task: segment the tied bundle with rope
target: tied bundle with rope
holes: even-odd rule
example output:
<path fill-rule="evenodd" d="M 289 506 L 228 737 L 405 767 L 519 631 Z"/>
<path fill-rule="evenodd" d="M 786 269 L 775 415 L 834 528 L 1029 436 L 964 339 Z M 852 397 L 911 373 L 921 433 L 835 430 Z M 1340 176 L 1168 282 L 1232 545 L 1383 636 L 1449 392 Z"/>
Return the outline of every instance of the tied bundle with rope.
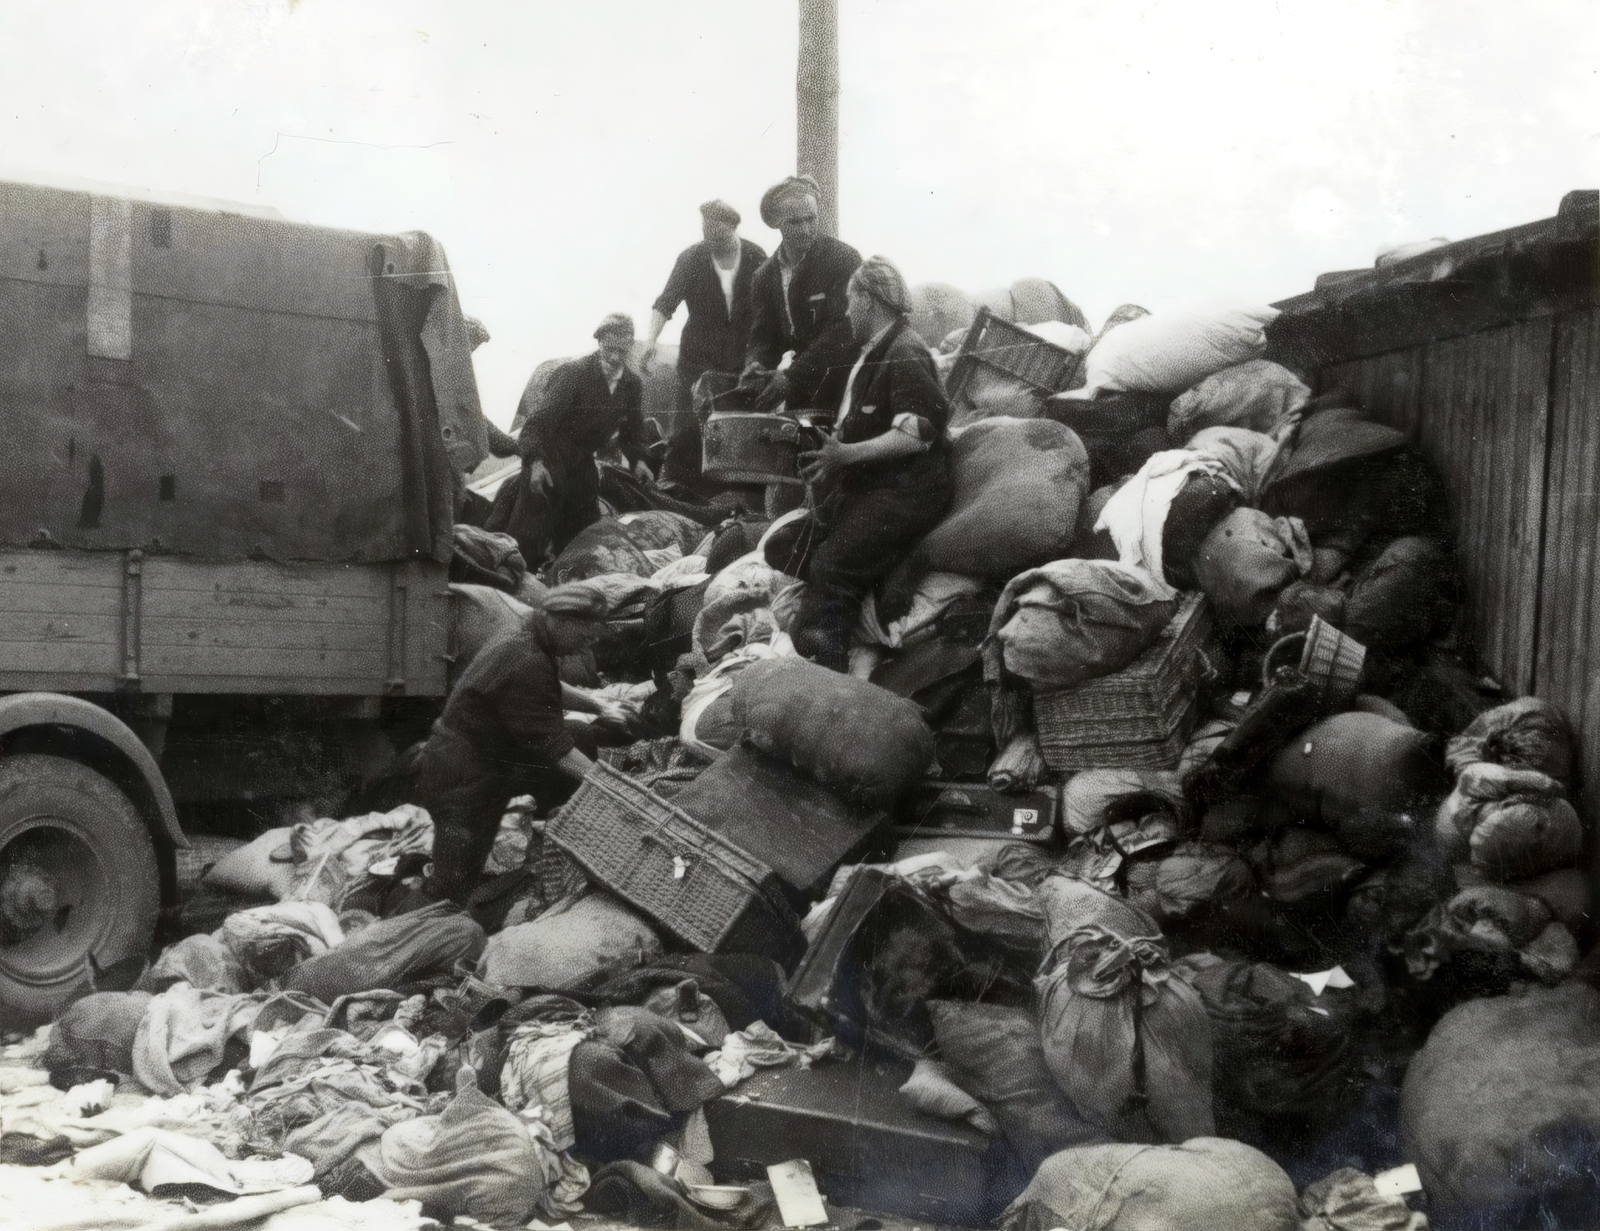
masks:
<path fill-rule="evenodd" d="M 1173 970 L 1161 930 L 1144 911 L 1088 884 L 1063 877 L 1051 877 L 1036 891 L 1044 908 L 1050 949 L 1035 984 L 1040 1004 L 1040 1027 L 1046 1062 L 1059 1085 L 1081 1112 L 1106 1128 L 1115 1139 L 1136 1142 L 1177 1142 L 1214 1133 L 1211 1086 L 1213 1051 L 1210 1022 L 1198 993 Z"/>

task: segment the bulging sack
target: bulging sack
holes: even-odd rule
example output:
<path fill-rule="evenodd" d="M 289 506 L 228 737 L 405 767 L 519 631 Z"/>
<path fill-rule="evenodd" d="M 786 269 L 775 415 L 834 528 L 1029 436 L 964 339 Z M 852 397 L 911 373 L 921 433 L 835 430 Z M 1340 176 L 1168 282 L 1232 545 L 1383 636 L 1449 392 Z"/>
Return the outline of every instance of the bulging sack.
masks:
<path fill-rule="evenodd" d="M 1187 1231 L 1208 1228 L 1232 1231 L 1297 1231 L 1295 1187 L 1287 1174 L 1265 1154 L 1239 1142 L 1207 1136 L 1186 1141 L 1182 1145 L 1150 1146 L 1123 1144 L 1084 1146 L 1062 1151 L 1045 1161 L 1023 1194 L 1007 1210 L 1000 1224 L 1003 1231 Z"/>
<path fill-rule="evenodd" d="M 1285 367 L 1265 359 L 1252 359 L 1212 373 L 1172 401 L 1168 419 L 1168 434 L 1173 441 L 1186 441 L 1203 429 L 1222 427 L 1247 429 L 1281 441 L 1292 432 L 1311 396 L 1310 388 Z"/>
<path fill-rule="evenodd" d="M 1487 955 L 1504 968 L 1515 969 L 1518 978 L 1526 974 L 1553 984 L 1571 974 L 1579 959 L 1577 944 L 1568 926 L 1554 917 L 1551 907 L 1537 896 L 1501 886 L 1484 884 L 1463 889 L 1447 902 L 1436 906 L 1404 937 L 1403 946 L 1409 972 L 1416 979 L 1426 979 L 1461 954 Z"/>
<path fill-rule="evenodd" d="M 1507 996 L 1471 1000 L 1454 1008 L 1441 1019 L 1408 1067 L 1401 1092 L 1401 1126 L 1406 1157 L 1416 1165 L 1431 1206 L 1445 1217 L 1470 1214 L 1484 1226 L 1600 1226 L 1600 1183 L 1593 1163 L 1600 1139 L 1600 992 L 1578 981 L 1552 988 L 1529 987 Z"/>
<path fill-rule="evenodd" d="M 1352 1042 L 1347 1013 L 1329 1010 L 1332 996 L 1318 997 L 1304 981 L 1269 963 L 1229 960 L 1205 953 L 1188 956 L 1179 963 L 1200 995 L 1211 1020 L 1216 1057 L 1216 1090 L 1219 1118 L 1230 1135 L 1286 1142 L 1331 1125 L 1355 1107 L 1364 1087 L 1361 1049 Z"/>
<path fill-rule="evenodd" d="M 1072 835 L 1092 834 L 1117 820 L 1135 820 L 1149 812 L 1164 811 L 1180 818 L 1185 810 L 1181 786 L 1176 771 L 1121 769 L 1091 769 L 1074 774 L 1065 784 L 1062 794 L 1063 826 Z"/>
<path fill-rule="evenodd" d="M 933 738 L 916 705 L 872 683 L 838 673 L 801 658 L 778 658 L 752 664 L 737 675 L 730 695 L 734 720 L 755 747 L 782 759 L 854 801 L 870 807 L 889 808 L 924 775 L 934 758 Z"/>
<path fill-rule="evenodd" d="M 1430 738 L 1424 733 L 1377 714 L 1353 711 L 1334 715 L 1301 732 L 1273 759 L 1270 776 L 1276 804 L 1298 819 L 1318 823 L 1334 831 L 1345 850 L 1373 863 L 1403 853 L 1423 834 L 1448 782 L 1432 751 Z"/>
<path fill-rule="evenodd" d="M 1228 308 L 1147 315 L 1132 319 L 1102 334 L 1087 356 L 1085 397 L 1099 390 L 1144 391 L 1175 394 L 1187 389 L 1215 373 L 1260 356 L 1267 346 L 1263 328 L 1280 314 L 1275 308 Z"/>
<path fill-rule="evenodd" d="M 1089 462 L 1083 446 L 1072 429 L 1048 419 L 995 417 L 976 423 L 961 434 L 952 448 L 953 494 L 948 513 L 915 550 L 917 561 L 927 569 L 1000 582 L 1064 555 L 1076 536 L 1080 505 L 1088 490 Z"/>
<path fill-rule="evenodd" d="M 1581 855 L 1584 838 L 1583 825 L 1559 781 L 1537 771 L 1514 769 L 1486 761 L 1467 765 L 1458 778 L 1455 788 L 1439 807 L 1434 832 L 1443 850 L 1453 859 L 1467 858 L 1482 872 L 1499 880 L 1517 880 L 1575 865 Z"/>
<path fill-rule="evenodd" d="M 952 1081 L 990 1110 L 1015 1154 L 1031 1172 L 1055 1152 L 1077 1145 L 1104 1140 L 1104 1134 L 1075 1109 L 1053 1078 L 1042 1053 L 1038 1026 L 1032 1014 L 1020 1007 L 932 999 L 927 1007 L 941 1055 Z"/>
<path fill-rule="evenodd" d="M 1063 877 L 1051 877 L 1036 892 L 1045 912 L 1050 954 L 1035 985 L 1040 1001 L 1040 1026 L 1046 1064 L 1075 1106 L 1121 1141 L 1177 1142 L 1214 1133 L 1211 1090 L 1213 1049 L 1210 1023 L 1198 992 L 1173 970 L 1159 927 L 1143 911 L 1089 885 Z"/>
<path fill-rule="evenodd" d="M 1008 671 L 1045 690 L 1071 688 L 1124 668 L 1149 646 L 1172 619 L 1178 604 L 1149 573 L 1111 560 L 1059 560 L 1013 578 L 1002 593 L 991 624 L 991 639 Z"/>
<path fill-rule="evenodd" d="M 1557 707 L 1536 697 L 1524 697 L 1483 712 L 1460 734 L 1449 741 L 1446 758 L 1452 771 L 1459 774 L 1476 761 L 1488 762 L 1516 769 L 1536 771 L 1564 782 L 1570 778 L 1573 758 L 1573 735 L 1568 717 Z"/>
<path fill-rule="evenodd" d="M 1242 627 L 1251 628 L 1265 624 L 1283 590 L 1311 569 L 1312 545 L 1303 524 L 1296 518 L 1273 518 L 1256 508 L 1240 507 L 1218 522 L 1203 539 L 1192 565 L 1199 585 L 1223 617 Z"/>

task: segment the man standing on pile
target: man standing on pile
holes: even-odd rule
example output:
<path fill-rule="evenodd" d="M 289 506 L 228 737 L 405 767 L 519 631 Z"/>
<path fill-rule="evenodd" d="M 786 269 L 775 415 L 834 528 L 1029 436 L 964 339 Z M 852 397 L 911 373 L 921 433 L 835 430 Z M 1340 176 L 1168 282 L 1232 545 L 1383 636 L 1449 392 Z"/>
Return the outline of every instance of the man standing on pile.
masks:
<path fill-rule="evenodd" d="M 948 426 L 950 410 L 928 349 L 908 326 L 909 296 L 903 277 L 888 259 L 875 256 L 860 265 L 847 283 L 847 320 L 859 351 L 848 373 L 833 430 L 819 452 L 802 456 L 803 476 L 812 488 L 814 507 L 798 522 L 795 533 L 776 535 L 767 547 L 767 563 L 805 581 L 789 633 L 799 654 L 838 671 L 847 670 L 851 635 L 867 592 L 945 515 L 953 492 Z"/>
<path fill-rule="evenodd" d="M 732 206 L 718 199 L 701 205 L 703 240 L 684 250 L 677 259 L 665 287 L 653 306 L 645 356 L 651 358 L 661 331 L 683 302 L 688 304 L 688 318 L 681 337 L 677 370 L 679 389 L 677 422 L 662 466 L 664 478 L 691 483 L 699 478 L 701 445 L 697 419 L 693 417 L 692 385 L 707 371 L 737 374 L 742 368 L 752 321 L 752 287 L 756 270 L 767 259 L 763 248 L 737 234 L 742 217 Z"/>
<path fill-rule="evenodd" d="M 641 481 L 653 478 L 645 459 L 641 379 L 627 367 L 634 339 L 633 318 L 620 312 L 606 316 L 594 332 L 599 348 L 590 355 L 567 362 L 553 372 L 540 403 L 529 410 L 518 437 L 524 462 L 515 507 L 490 520 L 488 528 L 509 533 L 521 544 L 543 539 L 529 523 L 543 518 L 548 527 L 548 552 L 556 556 L 579 532 L 599 518 L 599 475 L 595 458 L 615 434 L 623 454 Z M 527 565 L 537 567 L 545 552 L 530 557 L 524 549 Z"/>
<path fill-rule="evenodd" d="M 792 408 L 830 404 L 838 397 L 837 380 L 827 380 L 830 368 L 849 363 L 850 335 L 846 320 L 846 285 L 862 259 L 853 247 L 818 231 L 820 188 L 811 176 L 790 177 L 766 191 L 759 206 L 763 222 L 782 233 L 780 248 L 754 273 L 752 328 L 745 355 L 744 384 L 761 387 L 755 409 L 768 410 L 785 401 Z M 775 371 L 785 352 L 793 351 L 795 357 L 785 372 Z"/>
<path fill-rule="evenodd" d="M 592 700 L 563 685 L 559 675 L 560 658 L 583 651 L 604 633 L 607 602 L 600 589 L 582 582 L 556 587 L 547 594 L 543 610 L 530 612 L 518 632 L 489 642 L 476 653 L 454 686 L 417 761 L 415 797 L 434 823 L 431 888 L 437 895 L 465 905 L 491 851 L 507 801 L 518 795 L 533 794 L 542 808 L 564 801 L 592 765 L 593 743 L 583 752 L 565 722 L 566 708 L 595 709 Z"/>

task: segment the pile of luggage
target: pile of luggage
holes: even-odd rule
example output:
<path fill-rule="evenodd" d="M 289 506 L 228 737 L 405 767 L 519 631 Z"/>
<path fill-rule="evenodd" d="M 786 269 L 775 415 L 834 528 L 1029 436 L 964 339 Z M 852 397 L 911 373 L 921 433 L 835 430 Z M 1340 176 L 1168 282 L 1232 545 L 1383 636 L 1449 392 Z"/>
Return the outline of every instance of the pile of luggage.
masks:
<path fill-rule="evenodd" d="M 586 579 L 608 595 L 608 636 L 562 674 L 609 701 L 600 764 L 562 807 L 513 806 L 467 914 L 429 904 L 419 887 L 432 837 L 428 815 L 409 805 L 271 831 L 209 868 L 189 906 L 193 931 L 121 991 L 103 985 L 7 1056 L 68 1094 L 35 1097 L 21 1129 L 0 1097 L 5 1158 L 103 1182 L 167 1185 L 126 1140 L 203 1139 L 183 1182 L 218 1195 L 302 1191 L 309 1200 L 418 1202 L 407 1217 L 463 1215 L 502 1227 L 590 1212 L 669 1227 L 792 1225 L 806 1174 L 835 1205 L 1014 1231 L 1169 1226 L 1408 1228 L 1600 1217 L 1593 1165 L 1600 1129 L 1587 1058 L 1600 1053 L 1600 1004 L 1580 958 L 1593 940 L 1585 823 L 1571 802 L 1572 734 L 1564 716 L 1537 700 L 1501 697 L 1465 645 L 1445 484 L 1402 434 L 1263 357 L 1271 309 L 1156 315 L 1120 308 L 1096 336 L 1060 294 L 1057 331 L 986 309 L 958 322 L 945 377 L 958 407 L 952 508 L 865 604 L 846 675 L 798 658 L 787 634 L 799 583 L 768 561 L 790 518 L 747 505 L 720 520 L 619 504 L 536 578 L 506 542 L 463 526 L 458 534 L 459 667 L 539 604 L 546 585 Z M 950 303 L 923 293 L 930 330 Z"/>

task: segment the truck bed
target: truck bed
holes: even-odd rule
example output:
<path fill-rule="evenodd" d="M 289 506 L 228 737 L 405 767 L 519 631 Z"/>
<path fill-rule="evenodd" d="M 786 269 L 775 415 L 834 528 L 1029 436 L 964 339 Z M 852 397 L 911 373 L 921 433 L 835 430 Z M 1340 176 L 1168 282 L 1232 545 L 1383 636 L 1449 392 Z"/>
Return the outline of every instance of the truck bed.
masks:
<path fill-rule="evenodd" d="M 442 696 L 445 692 L 450 615 L 446 565 L 429 560 L 355 564 L 204 561 L 139 553 L 0 548 L 0 691 L 219 693 L 349 696 Z"/>

